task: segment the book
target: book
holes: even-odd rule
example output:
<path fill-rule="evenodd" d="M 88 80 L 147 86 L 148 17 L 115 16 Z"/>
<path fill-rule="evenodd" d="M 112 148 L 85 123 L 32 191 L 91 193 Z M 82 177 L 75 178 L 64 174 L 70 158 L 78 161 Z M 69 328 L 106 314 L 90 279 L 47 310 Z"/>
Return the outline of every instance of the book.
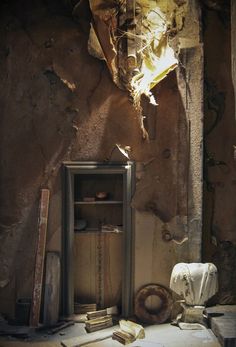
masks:
<path fill-rule="evenodd" d="M 103 329 L 110 327 L 113 325 L 112 317 L 109 315 L 105 315 L 107 316 L 104 316 L 88 320 L 85 323 L 85 327 L 87 332 L 92 332 Z"/>
<path fill-rule="evenodd" d="M 145 336 L 144 328 L 140 325 L 131 321 L 121 320 L 119 322 L 120 329 L 119 330 L 114 332 L 112 336 L 113 339 L 116 340 L 125 345 L 133 342 L 137 339 L 143 339 Z"/>
<path fill-rule="evenodd" d="M 89 320 L 100 317 L 103 317 L 107 315 L 107 310 L 105 309 L 96 311 L 88 312 L 87 313 L 87 319 Z"/>
<path fill-rule="evenodd" d="M 114 331 L 112 337 L 112 339 L 116 340 L 123 344 L 124 345 L 134 342 L 136 339 L 132 334 L 124 332 L 125 331 L 118 330 L 120 331 Z"/>

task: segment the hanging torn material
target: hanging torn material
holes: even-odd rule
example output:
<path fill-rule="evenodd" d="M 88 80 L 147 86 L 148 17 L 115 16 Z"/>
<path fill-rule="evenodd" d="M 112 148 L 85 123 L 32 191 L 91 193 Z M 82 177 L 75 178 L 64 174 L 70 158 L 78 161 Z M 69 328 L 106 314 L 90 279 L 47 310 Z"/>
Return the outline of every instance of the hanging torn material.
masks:
<path fill-rule="evenodd" d="M 141 95 L 145 94 L 150 100 L 150 102 L 156 105 L 157 103 L 151 91 L 154 86 L 167 76 L 168 73 L 176 68 L 178 63 L 174 50 L 170 44 L 170 38 L 172 38 L 183 28 L 184 20 L 188 5 L 187 0 L 178 1 L 176 0 L 104 0 L 89 0 L 92 16 L 92 20 L 89 41 L 88 45 L 89 53 L 97 58 L 105 60 L 112 76 L 113 81 L 119 88 L 128 90 L 132 96 L 133 102 L 141 117 L 141 126 L 143 127 L 140 102 Z"/>

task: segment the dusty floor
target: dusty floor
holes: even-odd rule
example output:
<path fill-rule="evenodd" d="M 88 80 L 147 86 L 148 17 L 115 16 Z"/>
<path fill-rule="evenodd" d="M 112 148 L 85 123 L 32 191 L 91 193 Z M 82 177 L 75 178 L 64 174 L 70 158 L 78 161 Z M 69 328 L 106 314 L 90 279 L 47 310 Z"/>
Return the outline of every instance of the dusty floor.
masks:
<path fill-rule="evenodd" d="M 61 343 L 59 342 L 39 342 L 35 343 L 31 342 L 23 342 L 15 341 L 7 342 L 3 341 L 1 342 L 0 343 L 0 347 L 10 346 L 13 347 L 27 347 L 31 346 L 40 347 L 61 347 Z"/>
<path fill-rule="evenodd" d="M 145 329 L 146 336 L 144 340 L 138 340 L 128 346 L 137 347 L 198 347 L 202 346 L 209 347 L 221 347 L 217 339 L 211 331 L 212 330 L 181 330 L 177 327 L 172 326 L 169 324 L 164 324 L 160 325 L 150 326 Z M 28 346 L 37 347 L 62 347 L 61 342 L 62 340 L 65 347 L 85 346 L 92 347 L 117 347 L 122 346 L 119 342 L 115 341 L 110 338 L 99 342 L 89 343 L 85 343 L 78 337 L 76 337 L 76 332 L 82 328 L 77 323 L 69 332 L 68 329 L 63 332 L 67 335 L 59 335 L 53 336 L 53 340 L 49 341 L 25 341 L 25 342 L 17 340 L 6 341 L 0 340 L 0 347 L 30 347 Z M 97 333 L 99 337 L 99 332 L 97 332 Z"/>

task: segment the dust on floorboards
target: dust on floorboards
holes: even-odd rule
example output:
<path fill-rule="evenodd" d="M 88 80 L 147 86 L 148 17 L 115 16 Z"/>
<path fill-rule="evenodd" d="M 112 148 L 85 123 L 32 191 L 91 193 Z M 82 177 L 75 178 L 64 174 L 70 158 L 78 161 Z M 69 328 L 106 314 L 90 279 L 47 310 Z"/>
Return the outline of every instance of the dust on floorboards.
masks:
<path fill-rule="evenodd" d="M 56 342 L 52 341 L 48 342 L 30 342 L 32 341 L 27 342 L 11 341 L 0 341 L 0 347 L 62 347 L 60 342 Z"/>

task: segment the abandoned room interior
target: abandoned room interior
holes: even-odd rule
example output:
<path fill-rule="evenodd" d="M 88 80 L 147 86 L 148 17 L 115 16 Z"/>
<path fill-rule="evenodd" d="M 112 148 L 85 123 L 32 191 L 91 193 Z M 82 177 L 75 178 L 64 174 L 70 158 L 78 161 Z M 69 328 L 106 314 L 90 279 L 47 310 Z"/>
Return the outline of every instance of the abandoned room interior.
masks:
<path fill-rule="evenodd" d="M 181 346 L 236 347 L 236 110 L 236 0 L 2 0 L 0 4 L 0 110 L 1 114 L 0 207 L 0 347 L 52 347 L 107 346 L 166 347 Z"/>

